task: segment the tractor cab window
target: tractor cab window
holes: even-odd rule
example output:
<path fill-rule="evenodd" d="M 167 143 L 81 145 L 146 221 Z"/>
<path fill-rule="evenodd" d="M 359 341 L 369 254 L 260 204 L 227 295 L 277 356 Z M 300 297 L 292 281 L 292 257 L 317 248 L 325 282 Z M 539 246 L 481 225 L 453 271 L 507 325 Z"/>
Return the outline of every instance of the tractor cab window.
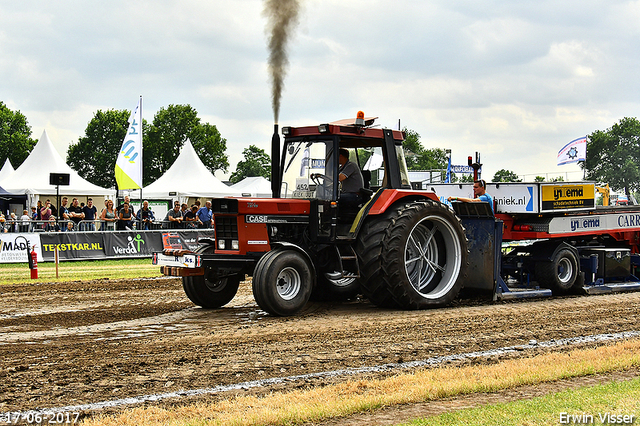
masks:
<path fill-rule="evenodd" d="M 283 169 L 283 176 L 281 192 L 281 197 L 288 198 L 333 200 L 333 167 L 334 163 L 332 145 L 331 141 L 299 141 L 286 144 Z"/>

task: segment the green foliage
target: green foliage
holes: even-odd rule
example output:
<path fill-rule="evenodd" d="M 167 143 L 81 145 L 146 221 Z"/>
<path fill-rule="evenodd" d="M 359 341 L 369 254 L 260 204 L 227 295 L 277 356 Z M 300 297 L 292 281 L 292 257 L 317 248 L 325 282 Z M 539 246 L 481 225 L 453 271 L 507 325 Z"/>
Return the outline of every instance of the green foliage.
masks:
<path fill-rule="evenodd" d="M 189 105 L 172 105 L 157 112 L 151 126 L 143 119 L 143 185 L 147 185 L 156 180 L 173 164 L 186 140 L 190 139 L 194 149 L 204 164 L 212 173 L 218 170 L 226 171 L 229 165 L 226 153 L 226 142 L 215 126 L 208 123 L 201 123 L 196 110 Z M 70 145 L 67 155 L 67 163 L 84 178 L 97 185 L 108 188 L 116 186 L 114 169 L 119 150 L 125 137 L 131 112 L 126 110 L 113 110 L 103 111 L 99 110 L 88 124 L 84 137 L 79 138 L 78 143 Z"/>
<path fill-rule="evenodd" d="M 454 182 L 463 183 L 473 183 L 474 180 L 473 175 L 474 174 L 465 174 L 467 173 L 463 174 L 458 178 L 458 177 L 454 175 L 452 178 L 453 183 Z"/>
<path fill-rule="evenodd" d="M 545 181 L 545 177 L 541 176 L 536 176 L 534 180 L 534 182 L 543 182 Z"/>
<path fill-rule="evenodd" d="M 189 105 L 170 105 L 166 108 L 161 108 L 156 114 L 152 123 L 149 127 L 144 138 L 143 149 L 144 161 L 143 165 L 144 185 L 147 185 L 162 176 L 174 162 L 186 140 L 190 139 L 195 151 L 200 157 L 207 168 L 213 173 L 217 170 L 227 171 L 229 165 L 226 153 L 226 139 L 222 138 L 216 127 L 209 124 L 202 124 L 196 110 Z"/>
<path fill-rule="evenodd" d="M 131 112 L 126 110 L 98 110 L 87 126 L 84 136 L 79 138 L 78 142 L 70 145 L 68 149 L 66 163 L 83 178 L 96 185 L 106 188 L 116 187 L 115 175 L 113 172 L 118 154 L 127 131 L 128 122 Z M 146 123 L 143 121 L 143 130 Z"/>
<path fill-rule="evenodd" d="M 447 156 L 445 150 L 439 148 L 425 149 L 420 141 L 420 135 L 416 132 L 405 127 L 403 130 L 406 135 L 405 141 L 403 143 L 408 170 L 425 170 L 446 169 L 447 165 Z"/>
<path fill-rule="evenodd" d="M 231 174 L 230 181 L 235 184 L 248 177 L 262 176 L 270 180 L 271 165 L 270 157 L 264 150 L 259 148 L 254 145 L 250 145 L 249 148 L 245 148 L 243 151 L 244 160 L 239 161 L 236 167 L 236 171 Z"/>
<path fill-rule="evenodd" d="M 586 172 L 586 179 L 601 182 L 607 182 L 614 191 L 624 191 L 628 196 L 631 192 L 640 190 L 640 121 L 636 118 L 625 117 L 605 131 L 597 130 L 588 136 L 586 161 L 579 164 Z"/>
<path fill-rule="evenodd" d="M 497 171 L 494 176 L 492 180 L 492 182 L 521 182 L 522 180 L 523 179 L 519 179 L 517 174 L 512 171 L 511 171 L 504 169 L 500 169 L 502 170 Z"/>
<path fill-rule="evenodd" d="M 14 169 L 19 167 L 33 149 L 36 144 L 37 140 L 31 139 L 31 129 L 25 116 L 18 111 L 12 111 L 0 100 L 0 169 L 8 157 Z"/>

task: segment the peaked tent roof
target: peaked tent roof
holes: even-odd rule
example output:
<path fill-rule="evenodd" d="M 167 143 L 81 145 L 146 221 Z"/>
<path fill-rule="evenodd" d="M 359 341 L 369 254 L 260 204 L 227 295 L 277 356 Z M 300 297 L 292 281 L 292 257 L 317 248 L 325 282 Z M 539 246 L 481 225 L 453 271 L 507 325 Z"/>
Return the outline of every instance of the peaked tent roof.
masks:
<path fill-rule="evenodd" d="M 40 139 L 29 156 L 12 174 L 0 181 L 0 185 L 10 193 L 21 194 L 56 195 L 56 186 L 50 184 L 50 173 L 66 173 L 70 175 L 69 186 L 60 186 L 60 194 L 71 195 L 108 195 L 113 194 L 115 190 L 105 189 L 93 184 L 80 177 L 74 170 L 69 167 L 54 147 L 45 130 Z"/>
<path fill-rule="evenodd" d="M 8 177 L 8 176 L 14 172 L 14 169 L 9 159 L 7 158 L 3 166 L 0 170 L 0 182 Z"/>
<path fill-rule="evenodd" d="M 248 196 L 260 198 L 270 198 L 272 195 L 270 181 L 261 176 L 256 177 L 247 177 L 241 181 L 231 186 L 230 188 L 241 195 L 246 196 L 245 194 L 249 194 Z"/>
<path fill-rule="evenodd" d="M 224 197 L 237 195 L 236 192 L 216 178 L 204 165 L 198 156 L 189 140 L 187 140 L 184 144 L 179 155 L 169 169 L 156 181 L 144 188 L 142 193 L 144 198 L 153 198 L 157 199 L 174 198 L 169 196 L 169 192 L 177 192 L 176 196 L 203 197 Z"/>

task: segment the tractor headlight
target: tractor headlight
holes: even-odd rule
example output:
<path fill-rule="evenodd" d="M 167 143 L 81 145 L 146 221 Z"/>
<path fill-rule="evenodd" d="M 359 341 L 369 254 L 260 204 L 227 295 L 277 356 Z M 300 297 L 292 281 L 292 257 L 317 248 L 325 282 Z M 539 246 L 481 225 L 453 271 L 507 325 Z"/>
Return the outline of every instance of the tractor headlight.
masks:
<path fill-rule="evenodd" d="M 231 243 L 231 249 L 234 250 L 239 250 L 239 244 L 238 240 L 232 240 Z"/>
<path fill-rule="evenodd" d="M 220 239 L 218 241 L 218 249 L 223 250 L 224 250 L 226 246 L 225 241 L 226 240 Z"/>

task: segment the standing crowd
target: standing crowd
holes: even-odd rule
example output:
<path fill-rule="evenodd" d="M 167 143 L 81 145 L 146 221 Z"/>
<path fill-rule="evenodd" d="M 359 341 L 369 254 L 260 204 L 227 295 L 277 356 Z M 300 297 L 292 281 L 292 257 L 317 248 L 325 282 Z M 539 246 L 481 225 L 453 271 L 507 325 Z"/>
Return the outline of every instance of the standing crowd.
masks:
<path fill-rule="evenodd" d="M 149 202 L 145 200 L 136 215 L 135 209 L 131 204 L 130 197 L 126 195 L 122 204 L 114 208 L 114 200 L 106 199 L 104 207 L 99 213 L 91 198 L 87 198 L 87 204 L 79 203 L 78 198 L 73 198 L 70 206 L 69 200 L 66 196 L 61 199 L 61 204 L 59 210 L 47 199 L 44 203 L 39 200 L 36 206 L 31 207 L 31 215 L 26 209 L 19 219 L 14 212 L 7 218 L 0 212 L 0 232 L 31 232 L 35 231 L 54 232 L 131 230 L 135 229 L 142 230 L 158 229 L 163 228 L 180 229 L 213 228 L 213 217 L 210 200 L 202 208 L 198 200 L 189 208 L 186 203 L 181 204 L 176 201 L 173 208 L 166 215 L 164 221 L 158 222 L 155 217 L 154 213 L 149 206 Z"/>

